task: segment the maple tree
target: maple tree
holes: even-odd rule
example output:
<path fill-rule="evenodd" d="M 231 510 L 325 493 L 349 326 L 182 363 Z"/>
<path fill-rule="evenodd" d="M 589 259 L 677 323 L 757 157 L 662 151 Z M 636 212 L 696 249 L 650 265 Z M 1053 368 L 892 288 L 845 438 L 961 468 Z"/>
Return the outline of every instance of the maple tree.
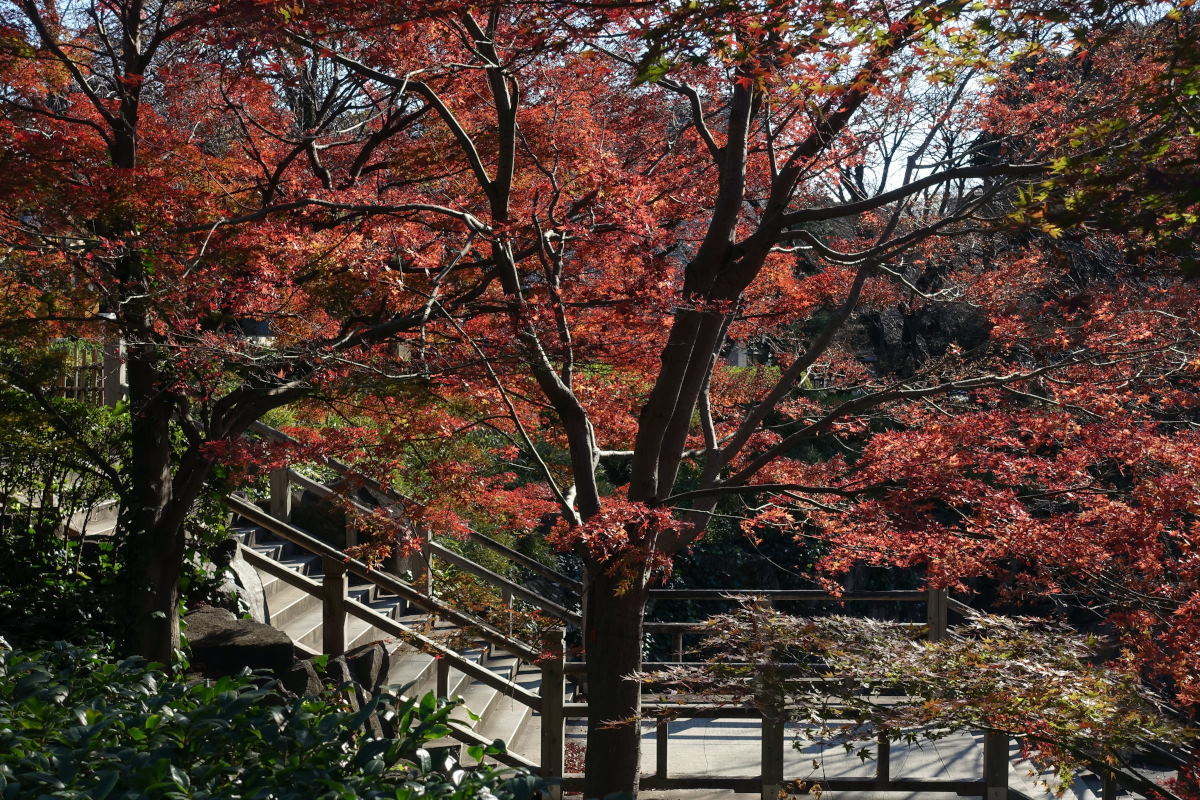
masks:
<path fill-rule="evenodd" d="M 1109 202 L 1111 185 L 1073 199 L 1070 220 L 1044 204 L 1070 192 L 1064 181 L 1104 154 L 1102 133 L 1136 100 L 1170 132 L 1187 131 L 1187 115 L 1164 115 L 1161 43 L 1193 37 L 1191 14 L 1136 2 L 612 2 L 135 2 L 60 4 L 22 0 L 0 6 L 5 333 L 14 340 L 113 327 L 126 339 L 132 457 L 109 475 L 119 492 L 131 575 L 132 639 L 139 653 L 166 660 L 177 642 L 176 587 L 187 516 L 220 463 L 240 456 L 242 432 L 267 411 L 308 398 L 368 425 L 343 427 L 311 446 L 360 448 L 365 472 L 405 480 L 431 500 L 422 522 L 449 531 L 477 512 L 529 529 L 556 515 L 551 541 L 584 563 L 588 704 L 587 796 L 636 787 L 640 738 L 636 718 L 645 592 L 722 512 L 753 504 L 749 528 L 770 526 L 829 543 L 829 571 L 859 560 L 927 567 L 934 583 L 949 584 L 1026 559 L 1041 590 L 1089 573 L 1102 556 L 1133 598 L 1148 588 L 1122 572 L 1129 559 L 1152 559 L 1177 608 L 1190 608 L 1193 473 L 1194 297 L 1167 252 L 1131 257 L 1125 234 L 1090 231 L 1085 200 Z M 972 346 L 915 347 L 918 325 L 949 310 L 978 321 Z M 862 358 L 870 317 L 898 321 L 909 352 L 899 361 Z M 770 349 L 769 363 L 734 368 L 723 360 L 730 346 Z M 1195 141 L 1163 135 L 1184 161 Z M 244 322 L 265 323 L 269 339 L 244 336 Z"/>
<path fill-rule="evenodd" d="M 760 708 L 765 715 L 780 714 L 802 726 L 801 738 L 856 749 L 865 760 L 882 733 L 893 741 L 943 738 L 957 731 L 993 730 L 1015 737 L 1040 767 L 1054 766 L 1053 792 L 1066 792 L 1079 768 L 1120 773 L 1122 785 L 1152 796 L 1178 797 L 1141 772 L 1131 759 L 1151 736 L 1158 743 L 1185 747 L 1196 734 L 1167 714 L 1163 700 L 1147 690 L 1134 670 L 1089 663 L 1095 654 L 1090 641 L 1067 626 L 1029 618 L 975 614 L 943 641 L 915 643 L 903 624 L 843 616 L 795 617 L 773 610 L 763 598 L 744 597 L 737 611 L 708 619 L 702 626 L 707 663 L 673 666 L 640 676 L 648 685 Z M 819 761 L 804 782 L 820 782 Z M 906 696 L 879 700 L 902 685 Z"/>

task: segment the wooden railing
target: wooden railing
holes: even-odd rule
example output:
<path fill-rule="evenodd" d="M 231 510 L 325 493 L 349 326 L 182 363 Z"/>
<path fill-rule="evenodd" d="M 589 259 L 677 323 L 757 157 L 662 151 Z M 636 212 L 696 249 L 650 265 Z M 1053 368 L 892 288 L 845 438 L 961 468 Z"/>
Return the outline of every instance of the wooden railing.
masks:
<path fill-rule="evenodd" d="M 436 658 L 436 686 L 439 696 L 447 696 L 449 671 L 454 669 L 541 714 L 541 766 L 511 752 L 497 757 L 505 764 L 539 769 L 545 776 L 560 776 L 563 771 L 564 722 L 562 713 L 565 689 L 565 642 L 562 628 L 547 631 L 537 649 L 512 639 L 490 625 L 426 595 L 393 575 L 377 570 L 269 514 L 238 496 L 227 496 L 226 502 L 230 509 L 248 521 L 321 557 L 323 566 L 322 581 L 313 580 L 242 544 L 241 555 L 253 566 L 314 597 L 322 602 L 322 652 L 335 655 L 345 652 L 347 616 L 352 616 Z M 349 597 L 346 576 L 352 573 L 441 617 L 467 629 L 490 644 L 517 657 L 520 662 L 538 664 L 541 673 L 538 693 L 528 690 L 416 630 Z M 470 744 L 491 744 L 468 728 L 455 725 L 452 737 Z"/>
<path fill-rule="evenodd" d="M 322 599 L 325 653 L 345 650 L 345 615 L 355 616 L 436 656 L 436 692 L 447 694 L 450 669 L 455 669 L 540 713 L 540 766 L 512 752 L 498 758 L 505 764 L 529 767 L 548 777 L 564 776 L 566 721 L 588 717 L 588 705 L 563 701 L 567 675 L 585 675 L 586 662 L 565 662 L 564 631 L 550 630 L 539 651 L 514 639 L 483 620 L 456 609 L 391 574 L 371 568 L 284 522 L 289 515 L 293 485 L 324 498 L 337 494 L 328 487 L 290 468 L 271 472 L 270 515 L 240 498 L 229 498 L 234 511 L 275 534 L 323 557 L 325 577 L 319 584 L 246 547 L 242 552 L 252 564 Z M 785 714 L 765 717 L 758 708 L 670 703 L 644 703 L 644 716 L 655 719 L 655 773 L 641 776 L 641 789 L 722 789 L 759 794 L 763 800 L 775 800 L 789 784 L 784 773 Z M 541 668 L 540 691 L 535 694 L 414 630 L 346 597 L 345 573 L 355 574 L 439 617 L 473 631 L 493 645 Z M 762 719 L 759 777 L 673 775 L 669 772 L 669 722 L 673 719 Z M 883 735 L 877 739 L 876 773 L 873 777 L 793 778 L 826 790 L 864 791 L 947 792 L 980 796 L 985 800 L 1031 800 L 1009 785 L 1009 737 L 1002 732 L 985 731 L 982 777 L 975 779 L 892 778 L 890 766 L 891 741 Z M 654 601 L 731 599 L 745 595 L 759 596 L 767 602 L 892 602 L 925 604 L 925 623 L 904 623 L 932 642 L 949 636 L 949 612 L 970 618 L 978 612 L 939 589 L 846 592 L 836 597 L 821 589 L 785 590 L 651 589 L 648 596 Z M 438 543 L 427 535 L 425 559 L 440 558 L 498 588 L 507 603 L 517 598 L 564 622 L 581 625 L 580 614 Z M 578 597 L 582 592 L 581 583 L 489 537 L 472 531 L 469 539 L 551 583 L 569 596 Z M 646 622 L 645 632 L 671 635 L 673 662 L 643 664 L 646 671 L 686 662 L 685 636 L 704 634 L 700 622 Z M 325 459 L 327 467 L 400 504 L 415 502 L 390 488 L 362 476 L 334 459 Z M 1100 769 L 1104 800 L 1113 800 L 1125 783 L 1140 791 L 1148 790 L 1145 780 Z M 490 744 L 468 727 L 455 727 L 452 737 L 471 744 Z M 582 776 L 572 775 L 553 789 L 553 796 L 582 788 Z M 260 423 L 252 429 L 260 435 L 282 441 L 296 441 Z M 340 494 L 338 499 L 364 513 L 374 510 Z"/>
<path fill-rule="evenodd" d="M 753 596 L 771 604 L 788 601 L 825 602 L 883 602 L 924 603 L 926 607 L 926 623 L 902 623 L 916 631 L 923 632 L 929 641 L 939 641 L 947 636 L 950 610 L 967 617 L 976 613 L 968 606 L 948 597 L 945 589 L 915 590 L 891 590 L 846 592 L 836 597 L 822 589 L 800 590 L 730 590 L 708 589 L 651 589 L 648 594 L 652 600 L 723 600 L 730 601 L 743 596 Z M 685 644 L 685 636 L 703 637 L 707 629 L 699 622 L 661 622 L 645 621 L 644 628 L 645 632 L 669 635 L 671 639 L 671 651 L 677 662 L 683 662 L 688 651 Z"/>
<path fill-rule="evenodd" d="M 806 789 L 818 784 L 822 791 L 860 791 L 949 792 L 965 795 L 981 796 L 986 800 L 1030 800 L 1027 796 L 1009 786 L 1009 739 L 1004 733 L 986 732 L 984 742 L 983 773 L 979 779 L 898 778 L 891 775 L 891 739 L 882 733 L 876 740 L 875 776 L 869 777 L 786 776 L 784 764 L 786 729 L 783 708 L 776 716 L 765 716 L 758 708 L 668 703 L 648 703 L 643 705 L 643 715 L 655 721 L 655 768 L 653 773 L 641 776 L 640 789 L 691 790 L 712 789 L 759 794 L 762 800 L 776 800 L 787 786 L 799 794 L 806 794 Z M 760 756 L 760 774 L 756 777 L 731 777 L 700 775 L 671 774 L 669 756 L 669 726 L 671 721 L 691 719 L 761 719 Z M 565 712 L 568 719 L 587 717 L 587 704 L 566 705 Z M 564 787 L 568 792 L 582 789 L 582 776 L 572 775 L 565 778 Z"/>
<path fill-rule="evenodd" d="M 564 782 L 553 789 L 554 797 L 582 787 L 582 775 L 564 775 L 566 721 L 588 717 L 587 703 L 565 703 L 566 677 L 586 673 L 586 662 L 566 662 L 563 629 L 550 630 L 536 648 L 513 639 L 482 620 L 448 606 L 389 573 L 377 570 L 236 496 L 226 498 L 231 510 L 246 519 L 322 558 L 324 577 L 315 581 L 242 544 L 241 553 L 252 566 L 322 600 L 322 651 L 335 655 L 345 651 L 347 616 L 352 616 L 435 657 L 436 692 L 442 697 L 449 693 L 449 672 L 454 669 L 539 713 L 540 719 L 540 764 L 512 752 L 497 757 L 504 764 L 531 768 L 548 777 L 564 776 Z M 784 770 L 786 708 L 765 718 L 760 708 L 779 707 L 767 702 L 749 706 L 650 702 L 643 704 L 643 716 L 655 721 L 655 771 L 640 778 L 640 788 L 677 790 L 720 789 L 760 794 L 762 800 L 776 800 L 781 791 L 796 783 L 819 784 L 822 790 L 865 791 L 946 792 L 980 796 L 985 800 L 1031 800 L 1009 785 L 1009 737 L 1002 732 L 984 731 L 983 770 L 979 779 L 893 778 L 890 767 L 891 741 L 885 736 L 878 737 L 874 777 L 786 777 Z M 671 774 L 669 758 L 670 722 L 678 719 L 761 719 L 760 774 L 756 777 Z M 494 646 L 540 668 L 540 691 L 532 692 L 404 624 L 348 597 L 346 575 L 352 573 L 442 618 L 471 631 Z M 893 601 L 926 604 L 927 623 L 911 623 L 913 630 L 934 641 L 947 635 L 948 611 L 971 617 L 977 612 L 947 596 L 944 590 L 879 592 L 852 592 L 837 598 L 848 602 Z M 714 590 L 654 590 L 657 598 L 730 599 L 740 594 L 764 595 L 768 601 L 830 599 L 820 590 L 791 590 L 756 592 L 722 592 Z M 1104 800 L 1113 800 L 1124 784 L 1144 793 L 1150 784 L 1136 776 L 1100 769 Z M 700 623 L 644 623 L 647 631 L 681 635 L 703 631 Z M 465 724 L 455 724 L 450 736 L 468 744 L 491 744 Z M 682 643 L 676 645 L 676 661 L 642 665 L 649 672 L 683 662 Z M 780 673 L 795 672 L 799 665 L 764 665 Z M 813 678 L 815 685 L 827 679 Z"/>
<path fill-rule="evenodd" d="M 425 545 L 428 555 L 442 559 L 498 588 L 505 598 L 516 597 L 558 619 L 580 625 L 581 621 L 580 615 L 493 571 L 439 544 L 427 535 Z M 311 492 L 322 498 L 336 497 L 341 502 L 362 513 L 370 514 L 374 510 L 353 499 L 342 497 L 325 485 L 292 469 L 282 470 L 286 474 L 288 488 L 293 485 Z M 273 501 L 272 508 L 278 504 Z"/>
<path fill-rule="evenodd" d="M 506 598 L 516 597 L 559 619 L 579 625 L 581 616 L 563 605 L 536 593 L 519 583 L 513 581 L 436 542 L 430 531 L 423 531 L 422 535 L 428 543 L 425 558 L 439 557 L 493 585 Z M 469 530 L 468 539 L 513 564 L 537 575 L 557 588 L 570 602 L 577 603 L 583 590 L 580 582 L 525 554 L 474 530 Z M 290 514 L 292 485 L 311 491 L 322 497 L 337 495 L 333 490 L 293 469 L 272 470 L 269 483 L 272 515 L 285 520 Z M 421 504 L 390 487 L 363 475 L 336 459 L 326 458 L 321 462 L 336 473 L 390 500 L 402 508 Z M 262 423 L 256 423 L 249 429 L 256 435 L 283 443 L 298 444 L 297 440 L 278 430 Z M 340 497 L 341 502 L 350 502 L 361 511 L 367 512 L 371 510 L 350 498 Z"/>

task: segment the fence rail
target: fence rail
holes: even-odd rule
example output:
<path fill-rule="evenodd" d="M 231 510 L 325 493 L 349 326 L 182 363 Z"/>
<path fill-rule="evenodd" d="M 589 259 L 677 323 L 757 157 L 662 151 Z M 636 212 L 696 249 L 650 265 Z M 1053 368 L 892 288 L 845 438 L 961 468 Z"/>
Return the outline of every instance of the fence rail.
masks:
<path fill-rule="evenodd" d="M 764 716 L 759 709 L 748 707 L 725 707 L 708 704 L 645 703 L 642 714 L 655 723 L 655 772 L 640 776 L 640 788 L 666 790 L 718 789 L 744 793 L 758 793 L 762 800 L 777 800 L 787 785 L 802 781 L 808 785 L 819 784 L 821 790 L 854 791 L 952 792 L 961 795 L 976 795 L 988 800 L 1031 800 L 1027 796 L 1009 786 L 1009 740 L 1006 734 L 991 732 L 985 733 L 982 777 L 972 780 L 924 778 L 894 778 L 891 774 L 891 740 L 882 732 L 876 739 L 875 775 L 871 777 L 804 779 L 787 779 L 784 770 L 786 727 L 782 716 Z M 756 777 L 728 777 L 704 775 L 671 774 L 669 757 L 670 721 L 689 719 L 762 719 L 760 743 L 760 774 Z M 588 704 L 570 703 L 563 708 L 567 719 L 586 718 L 588 711 Z M 564 789 L 577 792 L 583 788 L 583 777 L 579 775 L 564 776 Z"/>
<path fill-rule="evenodd" d="M 440 555 L 495 586 L 505 597 L 516 596 L 558 618 L 580 625 L 580 617 L 561 604 L 537 594 L 434 542 L 431 534 L 426 530 L 426 538 L 431 544 L 432 555 Z M 580 582 L 527 555 L 474 530 L 469 530 L 468 540 L 537 575 L 559 589 L 571 601 L 578 602 L 583 589 Z M 272 514 L 286 520 L 291 507 L 290 485 L 295 485 L 324 497 L 336 494 L 333 490 L 293 469 L 272 470 L 270 484 Z M 356 482 L 402 507 L 422 505 L 390 487 L 361 474 L 336 459 L 326 458 L 321 462 L 340 476 Z M 300 444 L 297 440 L 278 430 L 262 423 L 254 423 L 250 428 L 251 432 L 261 437 L 288 444 Z M 362 511 L 371 511 L 366 506 L 351 500 Z"/>
<path fill-rule="evenodd" d="M 249 564 L 322 601 L 322 652 L 337 655 L 345 652 L 347 616 L 353 616 L 436 658 L 437 686 L 440 696 L 446 696 L 448 671 L 452 668 L 523 704 L 542 715 L 541 769 L 546 776 L 561 776 L 563 769 L 563 707 L 565 686 L 563 631 L 559 629 L 547 632 L 537 650 L 505 638 L 498 632 L 464 618 L 455 621 L 473 630 L 483 638 L 529 663 L 538 662 L 542 674 L 538 693 L 532 692 L 394 619 L 348 597 L 346 572 L 354 573 L 389 591 L 402 595 L 413 589 L 394 578 L 347 557 L 322 542 L 273 518 L 236 496 L 226 499 L 235 512 L 322 557 L 323 575 L 321 582 L 311 579 L 244 545 L 238 549 Z M 454 726 L 451 736 L 471 744 L 491 744 L 472 731 Z M 515 754 L 506 754 L 499 759 L 510 766 L 537 767 L 533 763 Z M 443 607 L 433 612 L 453 620 Z"/>

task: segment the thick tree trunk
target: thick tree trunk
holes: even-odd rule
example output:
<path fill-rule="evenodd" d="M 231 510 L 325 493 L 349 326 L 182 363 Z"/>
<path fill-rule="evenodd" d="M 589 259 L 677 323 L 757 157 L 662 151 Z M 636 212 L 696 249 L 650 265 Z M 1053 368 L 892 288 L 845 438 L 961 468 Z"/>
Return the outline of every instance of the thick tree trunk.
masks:
<path fill-rule="evenodd" d="M 130 555 L 126 562 L 128 602 L 128 646 L 134 653 L 152 661 L 168 664 L 173 662 L 176 650 L 180 647 L 179 604 L 178 586 L 183 559 L 184 532 L 181 525 L 176 531 L 166 530 L 164 525 L 129 537 L 128 544 Z"/>
<path fill-rule="evenodd" d="M 156 362 L 158 354 L 154 345 L 139 343 L 129 347 L 127 370 L 129 385 L 131 425 L 131 450 L 125 476 L 128 493 L 119 520 L 119 531 L 123 538 L 123 561 L 126 602 L 126 639 L 131 651 L 153 661 L 170 664 L 179 645 L 178 583 L 183 561 L 185 543 L 182 517 L 169 513 L 173 497 L 173 459 L 170 423 L 172 407 Z"/>
<path fill-rule="evenodd" d="M 647 597 L 644 574 L 610 576 L 594 565 L 589 565 L 586 620 L 584 633 L 587 668 L 587 694 L 589 707 L 584 797 L 601 798 L 615 792 L 629 793 L 636 798 L 640 768 L 640 734 L 641 685 L 626 677 L 642 668 L 643 613 Z"/>

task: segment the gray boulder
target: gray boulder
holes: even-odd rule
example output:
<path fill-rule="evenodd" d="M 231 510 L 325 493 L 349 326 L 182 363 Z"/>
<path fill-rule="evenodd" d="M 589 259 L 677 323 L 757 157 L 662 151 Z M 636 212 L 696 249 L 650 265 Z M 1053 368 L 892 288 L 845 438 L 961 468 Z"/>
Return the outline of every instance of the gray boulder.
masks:
<path fill-rule="evenodd" d="M 370 696 L 382 691 L 390 673 L 390 655 L 382 643 L 376 642 L 359 646 L 347 652 L 343 657 L 354 679 Z"/>
<path fill-rule="evenodd" d="M 194 668 L 210 678 L 239 673 L 243 668 L 271 670 L 277 677 L 286 674 L 293 664 L 293 643 L 285 633 L 260 622 L 250 619 L 240 619 L 227 610 L 211 606 L 202 606 L 185 615 L 187 638 Z"/>
<path fill-rule="evenodd" d="M 260 575 L 242 556 L 239 550 L 230 561 L 227 574 L 232 574 L 232 583 L 239 596 L 245 604 L 247 611 L 254 620 L 266 624 L 271 622 L 264 589 Z"/>
<path fill-rule="evenodd" d="M 299 696 L 319 696 L 323 689 L 323 684 L 320 676 L 311 660 L 296 660 L 281 678 L 281 684 L 292 693 Z"/>

